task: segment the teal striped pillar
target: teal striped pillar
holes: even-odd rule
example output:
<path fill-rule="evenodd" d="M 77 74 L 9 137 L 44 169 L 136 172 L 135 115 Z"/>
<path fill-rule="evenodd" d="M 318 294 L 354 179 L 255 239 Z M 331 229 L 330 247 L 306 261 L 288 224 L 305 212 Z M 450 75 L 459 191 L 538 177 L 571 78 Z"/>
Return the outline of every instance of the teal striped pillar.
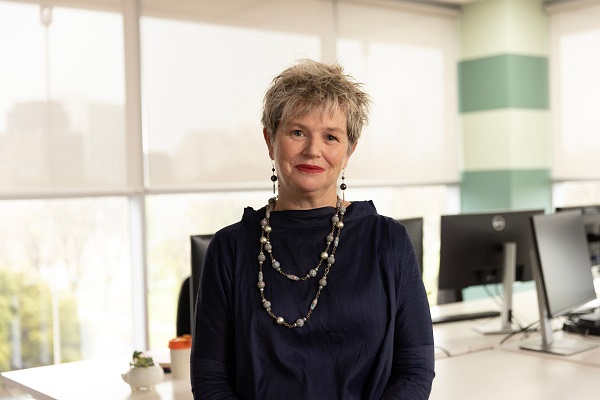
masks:
<path fill-rule="evenodd" d="M 463 169 L 461 180 L 461 207 L 463 212 L 470 212 L 501 209 L 551 208 L 550 152 L 550 124 L 547 44 L 548 36 L 547 18 L 542 6 L 542 0 L 483 0 L 462 6 L 460 29 L 461 59 L 458 65 L 459 107 L 462 131 Z"/>

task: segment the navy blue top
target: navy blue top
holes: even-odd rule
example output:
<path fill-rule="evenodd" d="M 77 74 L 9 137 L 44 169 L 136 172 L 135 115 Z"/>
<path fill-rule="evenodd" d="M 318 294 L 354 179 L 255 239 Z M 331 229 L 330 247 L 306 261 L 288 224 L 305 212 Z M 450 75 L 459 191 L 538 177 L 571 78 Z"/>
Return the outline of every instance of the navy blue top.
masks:
<path fill-rule="evenodd" d="M 262 306 L 258 287 L 260 222 L 266 211 L 246 208 L 241 221 L 218 231 L 211 240 L 204 263 L 196 311 L 191 362 L 191 381 L 195 399 L 428 399 L 434 374 L 434 343 L 428 301 L 413 248 L 404 226 L 396 220 L 378 214 L 371 201 L 352 202 L 347 210 L 334 262 L 313 314 L 301 328 L 289 328 L 277 325 Z M 310 210 L 273 211 L 271 217 L 273 254 L 285 272 L 303 276 L 318 263 L 335 210 L 332 206 Z M 264 266 L 265 296 L 272 304 L 272 311 L 291 323 L 306 315 L 326 265 L 322 265 L 316 278 L 301 282 L 290 281 L 273 269 L 268 256 Z"/>

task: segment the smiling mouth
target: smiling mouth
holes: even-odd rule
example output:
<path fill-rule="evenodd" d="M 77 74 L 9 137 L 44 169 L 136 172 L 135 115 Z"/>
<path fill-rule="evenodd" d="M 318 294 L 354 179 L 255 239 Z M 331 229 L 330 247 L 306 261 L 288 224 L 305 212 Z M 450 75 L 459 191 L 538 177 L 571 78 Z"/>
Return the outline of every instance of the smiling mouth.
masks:
<path fill-rule="evenodd" d="M 315 165 L 302 164 L 295 167 L 301 171 L 311 173 L 315 173 L 322 172 L 325 170 L 324 169 L 320 167 Z"/>

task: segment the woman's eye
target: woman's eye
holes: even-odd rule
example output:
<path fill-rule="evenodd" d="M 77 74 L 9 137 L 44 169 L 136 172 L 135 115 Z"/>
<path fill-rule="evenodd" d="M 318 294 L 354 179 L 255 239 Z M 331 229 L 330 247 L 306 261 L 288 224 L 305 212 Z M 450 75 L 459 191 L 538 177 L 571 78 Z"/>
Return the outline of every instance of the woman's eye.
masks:
<path fill-rule="evenodd" d="M 292 130 L 292 135 L 295 136 L 301 136 L 302 134 L 303 133 L 299 130 L 294 130 L 293 132 Z"/>
<path fill-rule="evenodd" d="M 327 135 L 327 140 L 330 141 L 334 141 L 338 139 L 333 135 Z"/>

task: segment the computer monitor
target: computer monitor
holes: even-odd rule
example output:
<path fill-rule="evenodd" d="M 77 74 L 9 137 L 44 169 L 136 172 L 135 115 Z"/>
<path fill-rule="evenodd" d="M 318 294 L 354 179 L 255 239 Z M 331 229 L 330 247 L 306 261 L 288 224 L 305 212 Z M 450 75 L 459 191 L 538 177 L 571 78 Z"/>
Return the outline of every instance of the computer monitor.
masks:
<path fill-rule="evenodd" d="M 438 287 L 439 291 L 445 291 L 447 302 L 462 301 L 462 290 L 468 287 L 482 285 L 502 283 L 504 263 L 504 244 L 514 242 L 517 246 L 516 252 L 515 281 L 529 281 L 533 279 L 530 265 L 529 252 L 533 245 L 529 219 L 532 215 L 543 214 L 544 210 L 538 210 L 512 211 L 448 215 L 442 215 L 441 220 L 440 249 L 440 261 Z"/>
<path fill-rule="evenodd" d="M 516 330 L 511 323 L 512 315 L 512 287 L 514 281 L 529 281 L 533 279 L 531 270 L 529 253 L 533 246 L 529 218 L 533 215 L 545 213 L 543 209 L 510 211 L 449 215 L 441 216 L 440 261 L 438 284 L 438 304 L 462 300 L 462 290 L 468 287 L 503 283 L 503 306 L 501 312 L 501 326 L 477 329 L 482 333 L 502 333 Z"/>
<path fill-rule="evenodd" d="M 580 211 L 567 211 L 548 215 L 536 215 L 531 218 L 531 226 L 534 237 L 535 247 L 531 254 L 537 292 L 541 326 L 541 339 L 536 338 L 532 340 L 522 341 L 520 348 L 562 355 L 568 355 L 580 352 L 598 346 L 589 342 L 572 339 L 555 340 L 551 323 L 552 319 L 564 315 L 580 306 L 596 299 L 596 295 L 588 252 L 586 234 L 583 220 Z"/>
<path fill-rule="evenodd" d="M 557 207 L 556 212 L 570 211 L 577 210 L 581 211 L 583 220 L 585 225 L 591 261 L 593 265 L 600 265 L 600 205 L 583 205 L 585 206 L 565 207 Z"/>
<path fill-rule="evenodd" d="M 204 234 L 202 235 L 194 235 L 190 237 L 191 243 L 191 268 L 190 301 L 190 321 L 193 321 L 196 301 L 200 288 L 200 279 L 204 260 L 208 246 L 213 236 L 212 234 Z M 193 323 L 190 325 L 193 327 Z"/>
<path fill-rule="evenodd" d="M 415 251 L 416 257 L 420 267 L 421 275 L 423 274 L 423 229 L 424 219 L 421 217 L 416 217 L 412 218 L 400 219 L 398 221 L 402 223 L 405 227 L 413 245 Z"/>

